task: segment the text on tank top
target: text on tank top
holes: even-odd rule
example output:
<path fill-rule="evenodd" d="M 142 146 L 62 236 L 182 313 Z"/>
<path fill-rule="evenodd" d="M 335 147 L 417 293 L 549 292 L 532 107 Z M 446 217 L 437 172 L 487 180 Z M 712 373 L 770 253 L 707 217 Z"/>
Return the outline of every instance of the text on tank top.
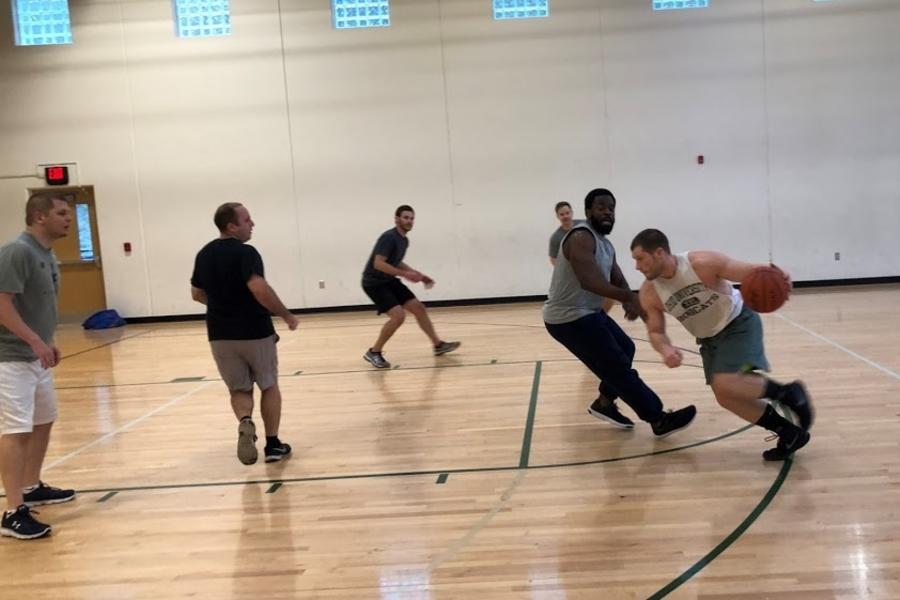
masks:
<path fill-rule="evenodd" d="M 693 335 L 698 338 L 706 338 L 714 336 L 720 332 L 735 318 L 739 315 L 743 307 L 743 300 L 739 292 L 727 281 L 723 280 L 724 290 L 720 291 L 709 287 L 700 280 L 690 263 L 687 253 L 675 255 L 677 266 L 675 275 L 669 279 L 659 277 L 653 280 L 653 284 L 664 306 L 665 311 L 672 315 Z"/>

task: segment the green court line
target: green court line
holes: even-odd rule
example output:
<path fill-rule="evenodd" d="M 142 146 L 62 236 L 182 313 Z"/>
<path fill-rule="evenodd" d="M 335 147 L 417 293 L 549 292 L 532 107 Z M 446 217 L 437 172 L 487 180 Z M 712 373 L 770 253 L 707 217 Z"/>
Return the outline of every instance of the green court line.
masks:
<path fill-rule="evenodd" d="M 752 424 L 748 424 L 736 430 L 705 440 L 682 446 L 660 450 L 656 450 L 644 453 L 603 459 L 584 461 L 576 461 L 564 463 L 554 463 L 539 465 L 531 465 L 527 467 L 530 469 L 541 469 L 567 467 L 584 466 L 596 464 L 617 462 L 639 458 L 661 455 L 679 451 L 712 443 L 738 434 L 751 429 L 756 426 Z"/>
<path fill-rule="evenodd" d="M 519 468 L 527 468 L 529 460 L 533 431 L 533 427 L 539 388 L 542 365 L 542 361 L 536 361 L 529 408 L 523 438 L 522 447 L 520 455 Z"/>
<path fill-rule="evenodd" d="M 461 468 L 453 469 L 435 469 L 400 472 L 384 472 L 338 475 L 328 475 L 292 478 L 269 479 L 173 484 L 163 484 L 140 486 L 130 486 L 114 488 L 97 488 L 78 490 L 80 494 L 95 493 L 137 491 L 146 491 L 235 486 L 259 484 L 316 482 L 382 478 L 405 477 L 447 474 L 468 474 L 510 471 L 521 469 L 516 464 L 505 466 Z M 527 469 L 537 469 L 560 468 L 619 462 L 631 459 L 642 458 L 670 453 L 719 441 L 739 434 L 753 427 L 748 425 L 731 432 L 687 445 L 639 454 L 586 461 L 528 466 Z"/>
<path fill-rule="evenodd" d="M 658 600 L 666 596 L 690 579 L 716 558 L 738 539 L 756 520 L 766 509 L 780 489 L 790 470 L 793 462 L 793 458 L 788 458 L 783 464 L 778 476 L 763 498 L 750 514 L 718 545 L 671 582 L 652 595 L 646 600 Z"/>
<path fill-rule="evenodd" d="M 285 483 L 294 483 L 430 475 L 438 475 L 437 483 L 444 483 L 451 474 L 475 473 L 520 470 L 559 468 L 609 463 L 670 453 L 711 443 L 731 437 L 753 428 L 750 424 L 736 430 L 705 440 L 682 446 L 628 456 L 594 460 L 518 467 L 509 466 L 398 472 L 309 477 L 274 480 L 253 480 L 123 487 L 114 489 L 94 489 L 78 490 L 79 494 L 107 492 L 98 502 L 104 502 L 120 492 L 131 491 L 144 491 L 212 487 L 222 487 L 255 484 L 272 484 L 266 493 L 273 493 Z M 761 515 L 777 494 L 786 479 L 794 460 L 790 458 L 783 463 L 778 476 L 763 498 L 749 515 L 718 545 L 675 579 L 647 599 L 659 600 L 679 587 L 699 572 L 735 542 Z M 533 413 L 536 403 L 540 372 L 540 360 L 535 367 L 535 379 L 528 422 L 533 422 Z M 527 464 L 527 455 L 523 458 Z"/>
<path fill-rule="evenodd" d="M 172 379 L 170 382 L 171 383 L 198 382 L 204 380 L 204 376 L 190 376 L 188 377 L 181 377 Z"/>

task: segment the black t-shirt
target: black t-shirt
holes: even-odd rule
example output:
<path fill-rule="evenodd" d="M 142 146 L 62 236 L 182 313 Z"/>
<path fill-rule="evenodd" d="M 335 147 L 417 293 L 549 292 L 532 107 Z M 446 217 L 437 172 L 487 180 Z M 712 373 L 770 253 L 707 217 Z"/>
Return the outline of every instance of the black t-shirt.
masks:
<path fill-rule="evenodd" d="M 362 280 L 362 286 L 373 286 L 383 284 L 393 280 L 394 276 L 375 269 L 373 265 L 375 255 L 385 256 L 387 263 L 397 268 L 402 261 L 409 246 L 409 238 L 400 234 L 396 227 L 383 233 L 378 239 L 364 269 Z"/>
<path fill-rule="evenodd" d="M 209 340 L 248 340 L 265 338 L 275 334 L 270 312 L 257 301 L 247 286 L 248 281 L 254 274 L 264 278 L 263 260 L 255 248 L 234 238 L 214 239 L 201 249 L 196 258 L 190 285 L 204 290 L 208 299 L 206 318 Z"/>

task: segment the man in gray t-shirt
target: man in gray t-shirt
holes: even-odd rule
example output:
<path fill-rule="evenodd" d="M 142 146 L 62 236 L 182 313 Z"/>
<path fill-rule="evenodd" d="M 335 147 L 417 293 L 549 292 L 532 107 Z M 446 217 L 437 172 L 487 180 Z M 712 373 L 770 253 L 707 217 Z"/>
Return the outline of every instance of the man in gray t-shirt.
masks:
<path fill-rule="evenodd" d="M 555 214 L 561 225 L 552 233 L 549 242 L 549 257 L 551 265 L 555 265 L 560 245 L 566 233 L 576 225 L 584 223 L 584 220 L 573 220 L 573 212 L 570 204 L 564 200 L 556 204 L 555 209 Z"/>
<path fill-rule="evenodd" d="M 72 209 L 65 200 L 54 196 L 34 195 L 26 203 L 26 231 L 13 241 L 0 248 L 0 457 L 0 472 L 5 490 L 7 505 L 0 524 L 0 535 L 23 539 L 34 539 L 46 536 L 51 532 L 50 526 L 36 520 L 30 512 L 30 507 L 71 501 L 76 496 L 74 491 L 51 487 L 41 482 L 40 475 L 53 424 L 57 417 L 56 400 L 51 369 L 60 362 L 60 352 L 53 340 L 57 322 L 57 298 L 59 287 L 59 273 L 56 260 L 51 248 L 55 241 L 66 236 L 72 221 Z"/>

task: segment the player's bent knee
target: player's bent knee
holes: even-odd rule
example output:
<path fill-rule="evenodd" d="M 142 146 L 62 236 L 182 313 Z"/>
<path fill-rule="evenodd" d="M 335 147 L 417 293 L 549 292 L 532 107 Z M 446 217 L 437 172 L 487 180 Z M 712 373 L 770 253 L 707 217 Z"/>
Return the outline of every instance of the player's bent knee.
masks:
<path fill-rule="evenodd" d="M 403 308 L 398 306 L 388 311 L 388 318 L 398 326 L 402 324 L 405 320 L 406 316 L 406 312 Z"/>

